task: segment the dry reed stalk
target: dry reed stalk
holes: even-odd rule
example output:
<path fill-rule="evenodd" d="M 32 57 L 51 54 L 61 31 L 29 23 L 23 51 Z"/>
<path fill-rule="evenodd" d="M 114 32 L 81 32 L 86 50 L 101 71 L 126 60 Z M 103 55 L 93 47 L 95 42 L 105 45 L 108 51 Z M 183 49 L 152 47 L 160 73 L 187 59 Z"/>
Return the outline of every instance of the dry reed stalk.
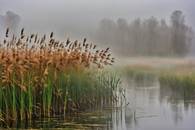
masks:
<path fill-rule="evenodd" d="M 13 35 L 13 37 L 9 39 L 9 29 L 6 30 L 5 38 L 3 43 L 1 43 L 0 52 L 0 64 L 2 67 L 1 75 L 2 83 L 5 84 L 17 83 L 22 90 L 26 92 L 26 84 L 21 82 L 28 73 L 32 73 L 36 80 L 31 82 L 35 84 L 38 82 L 37 79 L 41 81 L 38 86 L 44 84 L 44 80 L 47 79 L 49 69 L 55 71 L 54 75 L 59 71 L 65 71 L 71 68 L 78 69 L 76 70 L 89 68 L 91 66 L 97 66 L 98 68 L 102 68 L 106 65 L 110 65 L 114 62 L 114 58 L 111 58 L 111 54 L 109 52 L 109 48 L 102 50 L 96 49 L 97 46 L 92 44 L 88 44 L 85 37 L 81 45 L 77 40 L 73 42 L 68 39 L 65 41 L 59 41 L 54 38 L 54 33 L 52 32 L 47 40 L 45 34 L 39 41 L 38 34 L 32 34 L 29 36 L 24 33 L 24 28 L 22 28 L 19 39 Z M 13 72 L 18 78 L 12 81 Z"/>

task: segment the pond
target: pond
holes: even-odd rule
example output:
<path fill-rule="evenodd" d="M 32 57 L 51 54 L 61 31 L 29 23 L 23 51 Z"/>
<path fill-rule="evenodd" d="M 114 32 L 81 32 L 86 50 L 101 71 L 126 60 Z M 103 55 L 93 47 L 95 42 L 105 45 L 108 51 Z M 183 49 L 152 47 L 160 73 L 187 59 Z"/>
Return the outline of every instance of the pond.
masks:
<path fill-rule="evenodd" d="M 115 130 L 172 130 L 195 130 L 195 100 L 190 99 L 186 100 L 186 99 L 176 92 L 172 92 L 165 87 L 167 89 L 160 85 L 157 79 L 151 80 L 144 80 L 140 81 L 127 79 L 127 82 L 123 85 L 126 86 L 126 101 L 128 105 L 120 111 L 114 111 L 112 121 L 113 125 L 112 129 Z"/>
<path fill-rule="evenodd" d="M 58 128 L 66 130 L 67 129 L 71 130 L 72 129 L 107 130 L 107 129 L 112 130 L 173 130 L 195 130 L 195 100 L 191 99 L 186 99 L 180 95 L 176 92 L 173 92 L 165 87 L 159 85 L 158 79 L 147 79 L 139 80 L 124 78 L 122 84 L 125 89 L 126 100 L 123 102 L 122 107 L 116 107 L 111 109 L 110 107 L 104 109 L 96 110 L 92 110 L 82 113 L 78 113 L 74 115 L 66 116 L 69 117 L 65 119 L 58 117 L 54 118 L 37 120 L 25 122 L 18 122 L 15 126 L 19 128 L 26 128 L 37 129 L 41 128 L 46 129 L 54 129 Z"/>

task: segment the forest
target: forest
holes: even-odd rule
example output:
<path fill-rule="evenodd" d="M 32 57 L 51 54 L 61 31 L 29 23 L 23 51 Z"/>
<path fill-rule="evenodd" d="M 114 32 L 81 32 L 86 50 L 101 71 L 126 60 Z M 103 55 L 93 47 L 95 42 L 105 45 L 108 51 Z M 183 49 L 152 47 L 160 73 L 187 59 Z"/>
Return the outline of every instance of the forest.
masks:
<path fill-rule="evenodd" d="M 109 19 L 103 19 L 100 23 L 98 28 L 95 34 L 95 38 L 98 42 L 108 46 L 112 46 L 117 54 L 124 56 L 131 56 L 142 55 L 155 56 L 153 55 L 162 56 L 183 56 L 187 55 L 192 44 L 193 34 L 194 36 L 192 27 L 188 26 L 185 21 L 185 16 L 182 11 L 177 10 L 172 13 L 168 22 L 164 19 L 160 19 L 160 20 L 153 16 L 149 18 L 145 19 L 138 18 L 132 21 L 133 22 L 128 22 L 126 19 L 120 18 L 116 21 Z"/>

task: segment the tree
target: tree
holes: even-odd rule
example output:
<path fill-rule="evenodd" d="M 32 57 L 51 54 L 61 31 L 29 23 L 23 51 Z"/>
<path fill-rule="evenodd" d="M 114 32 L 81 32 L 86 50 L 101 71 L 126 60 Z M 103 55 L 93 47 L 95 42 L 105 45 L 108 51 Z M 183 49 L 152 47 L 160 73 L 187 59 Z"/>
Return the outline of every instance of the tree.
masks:
<path fill-rule="evenodd" d="M 148 54 L 150 55 L 154 55 L 156 53 L 157 49 L 157 47 L 156 49 L 158 43 L 157 42 L 157 36 L 158 36 L 157 32 L 158 34 L 157 30 L 158 24 L 159 24 L 156 18 L 154 17 L 149 18 L 147 21 L 146 19 L 147 33 L 148 40 L 147 42 L 147 46 Z"/>
<path fill-rule="evenodd" d="M 10 32 L 15 33 L 16 33 L 20 22 L 20 16 L 14 13 L 15 12 L 7 11 L 5 15 L 0 15 L 0 29 L 5 30 L 6 28 L 10 28 Z"/>
<path fill-rule="evenodd" d="M 130 40 L 132 43 L 131 48 L 134 48 L 130 51 L 133 51 L 133 53 L 142 53 L 143 48 L 142 41 L 142 33 L 141 26 L 142 22 L 141 24 L 141 20 L 142 19 L 138 18 L 136 19 L 133 21 L 132 21 L 130 30 L 130 34 L 131 38 Z"/>
<path fill-rule="evenodd" d="M 125 54 L 129 52 L 127 47 L 129 43 L 129 39 L 127 38 L 129 38 L 128 33 L 129 29 L 128 31 L 128 23 L 125 19 L 119 18 L 117 21 L 117 27 L 116 38 L 115 36 L 117 44 L 120 44 L 121 48 L 121 53 Z"/>
<path fill-rule="evenodd" d="M 181 11 L 174 11 L 171 16 L 171 21 L 170 19 L 171 24 L 167 23 L 164 19 L 159 20 L 155 17 L 151 17 L 147 19 L 136 19 L 129 23 L 128 23 L 126 19 L 120 18 L 116 21 L 111 20 L 107 19 L 102 20 L 98 29 L 96 36 L 101 44 L 109 43 L 109 47 L 111 45 L 115 52 L 121 55 L 127 56 L 131 55 L 150 55 L 171 56 L 175 55 L 182 56 L 187 55 L 192 42 L 193 32 L 192 28 L 191 28 L 185 24 L 185 17 Z"/>
<path fill-rule="evenodd" d="M 177 10 L 173 12 L 171 16 L 172 30 L 172 50 L 174 54 L 178 55 L 182 55 L 182 56 L 186 55 L 186 54 L 188 51 L 189 47 L 186 43 L 186 38 L 187 26 L 185 24 L 185 17 L 182 12 L 182 11 Z"/>
<path fill-rule="evenodd" d="M 158 52 L 159 52 L 158 54 L 162 56 L 163 55 L 169 55 L 172 49 L 170 48 L 172 48 L 171 43 L 172 43 L 171 38 L 171 32 L 170 27 L 166 22 L 164 19 L 161 19 L 159 28 L 158 29 L 159 36 L 158 41 Z"/>
<path fill-rule="evenodd" d="M 101 20 L 101 21 L 99 25 L 99 27 L 96 33 L 96 38 L 97 36 L 98 42 L 100 42 L 106 44 L 113 43 L 113 40 L 112 40 L 115 34 L 114 35 L 116 26 L 115 22 L 109 19 L 105 19 Z"/>

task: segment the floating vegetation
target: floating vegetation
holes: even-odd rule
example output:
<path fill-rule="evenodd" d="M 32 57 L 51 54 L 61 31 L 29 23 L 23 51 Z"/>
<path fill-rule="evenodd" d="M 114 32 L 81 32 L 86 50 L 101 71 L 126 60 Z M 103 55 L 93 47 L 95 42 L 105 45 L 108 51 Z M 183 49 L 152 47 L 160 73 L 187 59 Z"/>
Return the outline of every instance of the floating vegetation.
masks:
<path fill-rule="evenodd" d="M 110 48 L 99 50 L 96 45 L 87 43 L 86 37 L 82 42 L 76 41 L 71 41 L 68 39 L 65 41 L 59 41 L 54 38 L 54 33 L 52 32 L 48 38 L 45 34 L 41 38 L 36 34 L 30 34 L 29 36 L 24 33 L 24 29 L 22 29 L 19 37 L 9 35 L 9 29 L 6 30 L 5 38 L 0 43 L 0 122 L 0 127 L 7 127 L 7 122 L 11 128 L 15 121 L 21 121 L 26 120 L 30 121 L 39 118 L 61 117 L 65 118 L 68 115 L 91 109 L 98 107 L 102 108 L 107 105 L 111 105 L 115 102 L 117 102 L 117 91 L 120 83 L 120 79 L 116 74 L 109 72 L 104 72 L 103 68 L 107 65 L 112 65 L 115 59 L 111 57 Z"/>

